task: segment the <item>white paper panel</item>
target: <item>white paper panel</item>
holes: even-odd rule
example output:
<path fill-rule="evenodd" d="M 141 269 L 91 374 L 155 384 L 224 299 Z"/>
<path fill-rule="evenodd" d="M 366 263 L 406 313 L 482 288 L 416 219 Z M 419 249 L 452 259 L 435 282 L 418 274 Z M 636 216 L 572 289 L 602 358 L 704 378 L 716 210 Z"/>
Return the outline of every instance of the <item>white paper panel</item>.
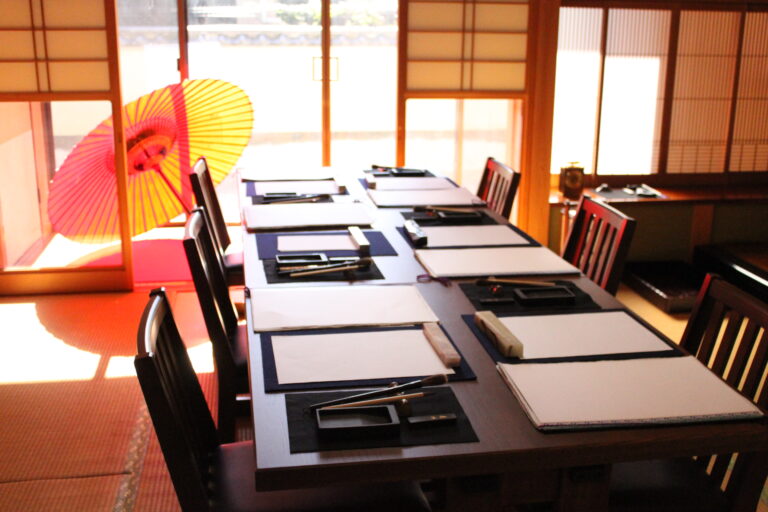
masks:
<path fill-rule="evenodd" d="M 243 215 L 245 219 L 247 229 L 254 230 L 311 227 L 352 226 L 370 225 L 373 221 L 367 207 L 360 203 L 298 203 L 290 204 L 247 205 L 243 209 Z"/>
<path fill-rule="evenodd" d="M 255 189 L 256 195 L 264 195 L 268 193 L 285 193 L 308 194 L 339 194 L 339 187 L 335 180 L 315 180 L 307 181 L 296 180 L 292 181 L 264 181 L 255 183 Z"/>
<path fill-rule="evenodd" d="M 52 91 L 104 91 L 109 89 L 109 75 L 108 64 L 105 60 L 104 62 L 51 62 L 49 66 Z"/>
<path fill-rule="evenodd" d="M 42 27 L 44 26 L 42 10 L 42 3 L 41 5 L 42 0 L 32 0 L 32 15 L 33 25 L 36 27 Z"/>
<path fill-rule="evenodd" d="M 101 28 L 105 27 L 105 21 L 104 4 L 103 0 L 43 0 L 44 13 L 46 26 L 49 28 L 60 27 L 77 27 L 82 28 L 86 27 Z"/>
<path fill-rule="evenodd" d="M 524 359 L 568 357 L 609 354 L 667 351 L 671 348 L 660 338 L 624 311 L 603 311 L 585 313 L 525 316 L 500 317 L 500 321 L 520 340 L 524 347 Z"/>
<path fill-rule="evenodd" d="M 354 243 L 350 235 L 345 234 L 339 235 L 303 235 L 281 236 L 277 236 L 277 248 L 279 252 L 310 252 L 340 250 L 356 251 L 357 247 Z"/>
<path fill-rule="evenodd" d="M 0 92 L 37 92 L 37 87 L 35 69 L 34 63 L 0 63 Z"/>
<path fill-rule="evenodd" d="M 500 34 L 476 33 L 474 39 L 474 51 L 473 58 L 480 60 L 526 60 L 527 34 Z"/>
<path fill-rule="evenodd" d="M 474 68 L 473 90 L 510 90 L 523 91 L 525 88 L 525 63 L 499 63 L 477 62 L 473 64 Z"/>
<path fill-rule="evenodd" d="M 579 270 L 545 247 L 504 247 L 500 248 L 440 249 L 420 249 L 414 251 L 416 257 L 432 277 L 492 276 L 515 275 L 522 276 L 537 275 L 580 274 Z"/>
<path fill-rule="evenodd" d="M 750 418 L 764 416 L 754 404 L 730 387 L 692 356 L 680 357 L 546 364 L 498 364 L 499 370 L 536 427 L 545 430 L 588 428 L 655 423 L 665 424 Z"/>
<path fill-rule="evenodd" d="M 408 80 L 407 87 L 412 90 L 425 89 L 452 90 L 457 90 L 461 88 L 461 66 L 459 62 L 408 62 Z"/>
<path fill-rule="evenodd" d="M 483 201 L 476 197 L 473 193 L 462 187 L 455 187 L 448 189 L 404 190 L 379 190 L 369 189 L 368 194 L 376 205 L 380 207 L 415 206 L 473 206 L 484 205 Z"/>
<path fill-rule="evenodd" d="M 408 59 L 447 59 L 460 60 L 462 57 L 462 33 L 428 33 L 418 32 L 408 34 Z"/>
<path fill-rule="evenodd" d="M 478 226 L 427 226 L 421 227 L 428 239 L 427 247 L 431 248 L 448 247 L 494 246 L 531 244 L 530 242 L 515 231 L 504 225 L 482 225 Z"/>
<path fill-rule="evenodd" d="M 443 177 L 424 177 L 420 178 L 406 177 L 386 177 L 375 181 L 375 190 L 424 190 L 451 189 L 457 186 L 448 179 Z"/>
<path fill-rule="evenodd" d="M 475 31 L 526 31 L 528 24 L 528 5 L 506 4 L 477 4 L 475 15 Z"/>
<path fill-rule="evenodd" d="M 67 31 L 50 30 L 46 33 L 47 41 L 48 56 L 52 59 L 92 59 L 107 58 L 108 52 L 106 41 L 106 33 L 101 30 Z"/>
<path fill-rule="evenodd" d="M 440 360 L 421 329 L 375 331 L 351 333 L 313 334 L 286 336 L 272 336 L 272 342 L 278 382 L 282 384 L 309 382 L 329 382 L 368 379 L 383 379 L 436 374 L 454 374 L 453 370 L 446 367 Z"/>
<path fill-rule="evenodd" d="M 38 87 L 40 91 L 49 91 L 48 78 L 48 70 L 46 62 L 37 62 L 38 76 Z"/>
<path fill-rule="evenodd" d="M 38 59 L 42 60 L 46 60 L 46 52 L 45 31 L 41 30 L 34 30 L 35 51 Z"/>
<path fill-rule="evenodd" d="M 18 28 L 31 26 L 31 16 L 29 6 L 29 0 L 0 0 L 0 28 Z"/>
<path fill-rule="evenodd" d="M 454 2 L 430 2 L 426 3 L 422 2 L 410 2 L 408 6 L 408 30 L 462 30 L 462 4 Z"/>
<path fill-rule="evenodd" d="M 22 60 L 33 59 L 35 55 L 32 35 L 31 31 L 0 31 L 0 59 L 7 60 Z"/>
<path fill-rule="evenodd" d="M 337 286 L 256 289 L 251 292 L 254 331 L 261 332 L 354 326 L 404 325 L 438 321 L 437 317 L 416 287 L 411 285 L 400 285 L 394 286 L 381 285 L 377 286 Z"/>

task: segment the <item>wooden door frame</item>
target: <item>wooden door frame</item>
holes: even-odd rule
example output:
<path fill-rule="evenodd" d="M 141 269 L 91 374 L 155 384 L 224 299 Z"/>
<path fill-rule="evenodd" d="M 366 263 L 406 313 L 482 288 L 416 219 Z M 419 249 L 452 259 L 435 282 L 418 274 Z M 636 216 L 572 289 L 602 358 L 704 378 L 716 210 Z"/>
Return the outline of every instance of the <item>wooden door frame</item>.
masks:
<path fill-rule="evenodd" d="M 0 94 L 0 101 L 21 102 L 84 101 L 108 101 L 111 105 L 113 125 L 114 151 L 122 257 L 122 264 L 109 267 L 93 268 L 53 268 L 13 271 L 0 270 L 0 288 L 3 294 L 14 295 L 99 291 L 131 290 L 133 286 L 133 255 L 131 243 L 131 221 L 127 196 L 126 143 L 124 133 L 125 124 L 120 76 L 117 12 L 116 0 L 103 0 L 105 19 L 105 33 L 107 48 L 107 64 L 110 88 L 104 91 L 39 92 L 12 92 Z"/>

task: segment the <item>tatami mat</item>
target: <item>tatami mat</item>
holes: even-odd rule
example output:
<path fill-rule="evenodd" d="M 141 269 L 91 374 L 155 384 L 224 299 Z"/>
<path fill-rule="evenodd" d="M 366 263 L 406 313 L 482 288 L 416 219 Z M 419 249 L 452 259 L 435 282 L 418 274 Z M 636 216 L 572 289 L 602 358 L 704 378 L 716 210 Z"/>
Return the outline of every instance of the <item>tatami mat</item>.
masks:
<path fill-rule="evenodd" d="M 0 408 L 0 510 L 113 511 L 159 511 L 178 510 L 178 505 L 133 368 L 138 323 L 148 297 L 148 290 L 132 293 L 82 294 L 0 298 L 0 322 L 5 329 L 0 341 Z M 169 297 L 179 324 L 206 393 L 215 408 L 215 380 L 210 349 L 195 293 L 169 291 Z"/>
<path fill-rule="evenodd" d="M 74 478 L 26 481 L 0 484 L 0 510 L 7 512 L 54 511 L 59 512 L 82 512 L 113 511 L 122 475 L 109 475 L 83 478 Z M 159 511 L 166 509 L 155 509 Z"/>

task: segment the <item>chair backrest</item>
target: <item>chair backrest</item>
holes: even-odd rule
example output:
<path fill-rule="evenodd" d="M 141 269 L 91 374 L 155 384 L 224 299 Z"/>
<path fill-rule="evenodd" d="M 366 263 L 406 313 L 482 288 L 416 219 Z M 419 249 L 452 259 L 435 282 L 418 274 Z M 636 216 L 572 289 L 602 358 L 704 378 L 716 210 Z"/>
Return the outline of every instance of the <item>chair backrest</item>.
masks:
<path fill-rule="evenodd" d="M 197 205 L 205 208 L 208 224 L 212 232 L 212 236 L 217 248 L 223 255 L 225 250 L 229 247 L 231 241 L 228 233 L 226 224 L 205 157 L 201 156 L 194 165 L 190 177 L 193 192 Z"/>
<path fill-rule="evenodd" d="M 636 221 L 603 202 L 593 200 L 587 196 L 582 196 L 572 223 L 562 255 L 563 258 L 579 268 L 585 275 L 611 294 L 615 294 L 619 286 L 624 265 L 635 229 Z"/>
<path fill-rule="evenodd" d="M 488 157 L 478 190 L 477 196 L 486 202 L 489 208 L 506 218 L 509 217 L 519 184 L 520 180 L 520 173 L 515 171 L 509 167 L 491 157 Z"/>
<path fill-rule="evenodd" d="M 223 271 L 202 208 L 196 207 L 190 214 L 186 223 L 183 244 L 208 333 L 210 338 L 217 372 L 218 394 L 218 424 L 221 440 L 230 441 L 234 435 L 235 402 L 237 393 L 238 371 L 235 361 L 233 344 L 236 340 L 238 325 L 237 313 L 231 300 Z"/>
<path fill-rule="evenodd" d="M 768 305 L 716 275 L 709 274 L 705 278 L 683 335 L 681 345 L 744 396 L 763 409 L 768 405 L 768 386 L 761 384 L 765 378 L 768 361 Z M 725 484 L 724 492 L 733 501 L 736 496 L 751 503 L 751 511 L 755 508 L 768 473 L 768 460 L 747 454 L 722 454 L 697 459 L 709 472 L 717 487 Z"/>
<path fill-rule="evenodd" d="M 219 445 L 216 429 L 203 393 L 176 325 L 164 289 L 154 289 L 151 294 L 140 321 L 137 339 L 138 348 L 134 363 L 138 379 L 182 510 L 208 510 L 210 463 L 209 457 Z"/>
<path fill-rule="evenodd" d="M 186 222 L 183 243 L 193 280 L 205 318 L 206 326 L 211 336 L 221 334 L 229 339 L 237 329 L 238 318 L 229 294 L 229 291 L 220 259 L 215 251 L 212 231 L 207 221 L 204 208 L 196 207 L 191 212 Z"/>

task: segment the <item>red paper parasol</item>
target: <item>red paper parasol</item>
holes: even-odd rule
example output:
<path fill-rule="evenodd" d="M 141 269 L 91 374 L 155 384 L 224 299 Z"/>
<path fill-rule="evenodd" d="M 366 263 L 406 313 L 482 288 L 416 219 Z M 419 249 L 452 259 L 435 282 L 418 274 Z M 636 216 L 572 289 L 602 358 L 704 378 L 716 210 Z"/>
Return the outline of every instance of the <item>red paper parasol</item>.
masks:
<path fill-rule="evenodd" d="M 238 86 L 219 80 L 206 79 L 188 81 L 159 89 L 124 106 L 127 158 L 129 211 L 132 217 L 131 237 L 163 224 L 192 206 L 193 198 L 188 176 L 193 165 L 200 156 L 205 156 L 215 183 L 221 182 L 236 163 L 250 138 L 253 121 L 253 111 L 248 97 Z M 119 239 L 120 235 L 114 155 L 113 125 L 111 117 L 99 125 L 77 144 L 54 176 L 48 203 L 50 220 L 55 230 L 67 237 L 80 242 L 101 243 Z"/>

